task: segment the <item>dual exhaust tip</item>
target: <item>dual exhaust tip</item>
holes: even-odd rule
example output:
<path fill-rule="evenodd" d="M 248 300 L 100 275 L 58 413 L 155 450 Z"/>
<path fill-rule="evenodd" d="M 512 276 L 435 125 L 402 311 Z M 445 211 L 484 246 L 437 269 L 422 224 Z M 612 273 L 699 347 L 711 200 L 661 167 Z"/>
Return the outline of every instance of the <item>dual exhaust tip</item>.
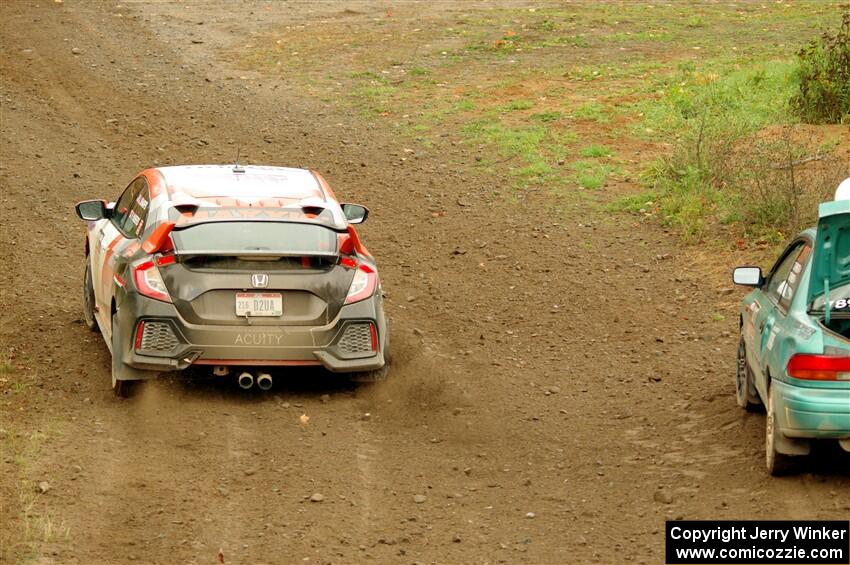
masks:
<path fill-rule="evenodd" d="M 273 385 L 273 380 L 270 374 L 266 373 L 259 373 L 255 379 L 254 375 L 248 372 L 242 372 L 238 377 L 237 381 L 240 387 L 245 390 L 251 389 L 256 382 L 258 388 L 264 391 L 267 391 L 271 389 Z"/>

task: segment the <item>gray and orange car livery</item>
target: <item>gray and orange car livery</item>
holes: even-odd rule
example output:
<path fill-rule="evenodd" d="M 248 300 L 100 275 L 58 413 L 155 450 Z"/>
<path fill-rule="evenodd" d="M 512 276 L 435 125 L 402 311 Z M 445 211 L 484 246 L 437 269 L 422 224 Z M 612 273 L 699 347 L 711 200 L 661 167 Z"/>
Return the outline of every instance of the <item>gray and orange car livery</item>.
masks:
<path fill-rule="evenodd" d="M 199 365 L 213 366 L 215 374 L 226 375 L 233 368 L 320 365 L 331 371 L 351 373 L 373 380 L 386 373 L 389 338 L 376 263 L 352 226 L 365 220 L 369 210 L 356 204 L 340 204 L 321 174 L 303 169 L 257 166 L 200 165 L 150 168 L 137 175 L 114 204 L 99 199 L 77 203 L 77 214 L 88 222 L 83 298 L 85 323 L 101 333 L 112 354 L 112 381 L 116 394 L 125 395 L 132 381 L 152 378 L 164 371 L 176 371 Z"/>

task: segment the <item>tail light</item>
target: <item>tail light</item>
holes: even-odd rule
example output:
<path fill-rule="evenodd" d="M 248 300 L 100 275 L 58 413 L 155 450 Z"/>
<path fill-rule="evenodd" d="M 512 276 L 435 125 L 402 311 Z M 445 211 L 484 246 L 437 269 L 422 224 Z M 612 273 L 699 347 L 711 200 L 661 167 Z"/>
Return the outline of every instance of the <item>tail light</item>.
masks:
<path fill-rule="evenodd" d="M 172 302 L 160 273 L 153 261 L 148 260 L 133 267 L 133 274 L 136 287 L 141 294 L 148 297 L 166 302 Z"/>
<path fill-rule="evenodd" d="M 135 349 L 137 352 L 141 347 L 142 341 L 143 339 L 145 322 L 143 320 L 138 324 L 134 343 Z"/>
<path fill-rule="evenodd" d="M 378 348 L 377 332 L 375 324 L 370 324 L 371 351 L 376 352 Z"/>
<path fill-rule="evenodd" d="M 794 354 L 787 364 L 787 375 L 798 379 L 827 381 L 846 380 L 850 381 L 850 356 L 813 355 L 807 354 Z"/>
<path fill-rule="evenodd" d="M 371 297 L 374 293 L 378 279 L 377 274 L 372 268 L 365 264 L 361 264 L 355 272 L 352 282 L 345 300 L 345 304 L 351 304 Z"/>

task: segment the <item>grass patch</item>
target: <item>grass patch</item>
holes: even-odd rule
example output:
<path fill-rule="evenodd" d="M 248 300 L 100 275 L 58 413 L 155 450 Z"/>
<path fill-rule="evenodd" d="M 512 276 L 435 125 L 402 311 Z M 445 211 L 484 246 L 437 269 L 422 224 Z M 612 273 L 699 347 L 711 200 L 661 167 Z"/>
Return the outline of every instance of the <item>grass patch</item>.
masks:
<path fill-rule="evenodd" d="M 58 423 L 42 424 L 38 431 L 27 434 L 9 434 L 0 441 L 0 456 L 14 464 L 13 472 L 17 481 L 17 495 L 3 504 L 4 510 L 14 510 L 4 517 L 8 522 L 8 529 L 2 533 L 12 535 L 13 539 L 0 541 L 9 541 L 8 548 L 34 559 L 43 544 L 59 541 L 67 541 L 70 537 L 70 528 L 61 517 L 57 517 L 47 506 L 47 502 L 37 487 L 38 481 L 45 479 L 38 474 L 37 462 L 40 454 L 45 448 L 45 444 L 49 436 L 57 433 Z"/>
<path fill-rule="evenodd" d="M 757 134 L 766 126 L 787 122 L 789 95 L 797 89 L 793 56 L 803 36 L 824 23 L 831 26 L 842 9 L 833 2 L 747 5 L 702 4 L 690 11 L 674 5 L 627 3 L 583 3 L 562 7 L 464 9 L 464 13 L 437 13 L 412 34 L 406 18 L 338 22 L 279 31 L 255 49 L 235 51 L 233 57 L 254 70 L 299 81 L 306 94 L 354 109 L 369 117 L 393 116 L 395 131 L 436 149 L 450 136 L 481 145 L 476 168 L 515 180 L 517 187 L 578 185 L 587 191 L 573 191 L 577 199 L 598 200 L 590 191 L 603 187 L 615 167 L 610 158 L 617 154 L 647 172 L 642 176 L 646 191 L 612 207 L 656 217 L 693 236 L 718 227 L 766 233 L 773 239 L 803 218 L 807 193 L 817 189 L 779 175 L 776 162 L 839 151 L 847 144 L 814 146 Z M 613 121 L 623 142 L 607 141 L 610 147 L 589 142 L 605 139 L 593 130 L 611 134 Z M 565 126 L 575 119 L 588 141 L 576 148 L 575 134 Z M 659 45 L 673 41 L 679 47 L 659 55 Z M 439 125 L 440 137 L 430 135 Z M 330 50 L 340 55 L 328 60 Z"/>
<path fill-rule="evenodd" d="M 593 144 L 582 149 L 580 153 L 582 157 L 596 158 L 607 157 L 612 155 L 612 150 L 602 145 L 597 144 Z"/>
<path fill-rule="evenodd" d="M 613 167 L 595 161 L 579 160 L 569 166 L 575 171 L 574 180 L 580 187 L 590 190 L 596 190 L 604 186 L 610 174 L 614 171 Z"/>
<path fill-rule="evenodd" d="M 4 357 L 0 358 L 0 375 L 5 375 L 13 373 L 15 371 L 15 367 L 12 361 L 11 352 Z"/>
<path fill-rule="evenodd" d="M 608 123 L 610 120 L 609 114 L 606 107 L 602 104 L 598 102 L 587 102 L 573 109 L 571 113 L 573 117 L 578 119 L 587 120 L 599 123 Z"/>
<path fill-rule="evenodd" d="M 528 117 L 531 119 L 543 122 L 555 122 L 563 118 L 563 114 L 558 111 L 548 110 L 550 111 L 546 111 L 532 114 Z"/>
<path fill-rule="evenodd" d="M 521 99 L 519 100 L 514 100 L 497 108 L 501 111 L 511 111 L 526 110 L 530 109 L 534 107 L 534 102 L 530 100 Z"/>

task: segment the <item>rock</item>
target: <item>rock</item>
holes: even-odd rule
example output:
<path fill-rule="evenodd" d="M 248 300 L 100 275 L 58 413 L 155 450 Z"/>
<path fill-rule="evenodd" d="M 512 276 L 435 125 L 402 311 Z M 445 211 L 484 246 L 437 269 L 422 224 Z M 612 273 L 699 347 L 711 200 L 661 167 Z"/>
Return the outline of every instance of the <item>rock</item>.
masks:
<path fill-rule="evenodd" d="M 38 493 L 43 494 L 47 493 L 52 488 L 48 481 L 42 481 L 37 484 L 36 490 Z"/>
<path fill-rule="evenodd" d="M 319 494 L 318 492 L 311 495 L 309 500 L 312 502 L 317 502 L 315 503 L 321 502 L 324 500 L 324 496 L 320 493 Z"/>
<path fill-rule="evenodd" d="M 76 47 L 75 47 L 71 49 L 71 53 L 74 55 L 78 55 L 82 52 L 80 48 Z"/>
<path fill-rule="evenodd" d="M 472 469 L 469 467 L 465 468 L 464 467 L 463 471 L 465 475 L 470 476 L 472 472 Z"/>
<path fill-rule="evenodd" d="M 326 403 L 330 401 L 330 395 L 328 394 L 323 394 L 320 396 L 320 400 L 322 403 Z"/>
<path fill-rule="evenodd" d="M 655 501 L 664 504 L 670 504 L 673 502 L 674 498 L 671 492 L 667 489 L 661 488 L 656 491 L 653 496 Z"/>
<path fill-rule="evenodd" d="M 561 391 L 560 387 L 556 386 L 551 386 L 549 387 L 548 388 L 548 392 L 551 394 L 557 394 L 561 392 Z"/>
<path fill-rule="evenodd" d="M 424 331 L 418 328 L 413 328 L 413 334 L 418 336 L 421 337 L 424 335 Z"/>
<path fill-rule="evenodd" d="M 407 302 L 412 302 L 416 300 L 416 296 L 411 296 L 413 295 L 409 296 L 408 295 L 407 300 L 406 298 Z"/>
<path fill-rule="evenodd" d="M 532 519 L 536 517 L 536 514 L 533 512 L 529 512 L 524 516 L 527 518 Z"/>
<path fill-rule="evenodd" d="M 414 495 L 413 500 L 415 503 L 420 504 L 426 502 L 427 498 L 426 496 L 421 494 L 416 494 L 418 495 Z"/>
<path fill-rule="evenodd" d="M 459 543 L 462 541 L 459 535 L 457 534 L 455 534 L 452 539 L 453 543 Z"/>

